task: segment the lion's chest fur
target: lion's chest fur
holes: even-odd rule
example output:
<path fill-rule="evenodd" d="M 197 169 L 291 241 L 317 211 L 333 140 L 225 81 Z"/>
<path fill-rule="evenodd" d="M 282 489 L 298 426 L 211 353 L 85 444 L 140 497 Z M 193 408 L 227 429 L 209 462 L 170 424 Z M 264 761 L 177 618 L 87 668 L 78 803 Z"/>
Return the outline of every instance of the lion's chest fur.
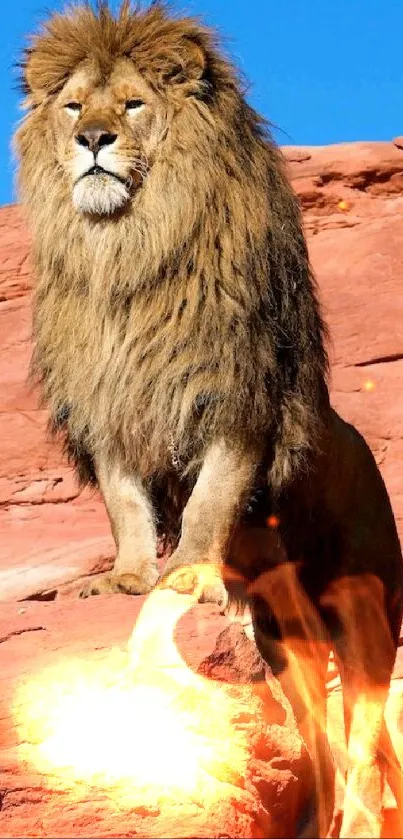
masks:
<path fill-rule="evenodd" d="M 178 459 L 186 465 L 199 463 L 209 442 L 218 435 L 245 436 L 247 427 L 252 435 L 265 432 L 269 419 L 267 384 L 268 361 L 272 355 L 270 341 L 265 339 L 260 319 L 231 308 L 218 282 L 209 284 L 204 275 L 202 290 L 199 278 L 163 278 L 153 288 L 140 288 L 125 294 L 111 283 L 88 284 L 64 286 L 54 283 L 37 300 L 35 319 L 36 346 L 34 364 L 44 382 L 45 394 L 54 415 L 65 405 L 69 407 L 68 434 L 92 453 L 115 450 L 144 474 L 165 471 L 171 464 L 173 447 Z"/>

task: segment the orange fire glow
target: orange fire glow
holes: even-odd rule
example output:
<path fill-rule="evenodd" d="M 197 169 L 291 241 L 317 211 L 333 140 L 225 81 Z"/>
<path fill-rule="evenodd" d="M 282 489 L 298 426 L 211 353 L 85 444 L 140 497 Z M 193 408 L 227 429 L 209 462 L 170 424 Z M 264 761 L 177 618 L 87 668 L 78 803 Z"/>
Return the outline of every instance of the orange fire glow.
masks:
<path fill-rule="evenodd" d="M 375 383 L 372 379 L 368 379 L 364 381 L 362 386 L 363 388 L 366 392 L 370 392 L 374 390 L 375 388 Z"/>
<path fill-rule="evenodd" d="M 23 755 L 41 772 L 58 778 L 59 785 L 82 795 L 82 783 L 106 792 L 119 808 L 154 807 L 167 800 L 173 803 L 188 799 L 202 806 L 214 806 L 220 800 L 233 799 L 234 787 L 228 783 L 245 776 L 250 756 L 246 735 L 234 726 L 238 699 L 221 683 L 202 678 L 183 661 L 174 638 L 174 630 L 183 615 L 195 604 L 195 597 L 157 588 L 145 601 L 126 651 L 112 650 L 101 659 L 63 661 L 26 683 L 17 696 L 15 711 Z M 296 564 L 282 563 L 265 573 L 249 589 L 267 601 L 281 628 L 287 664 L 279 679 L 294 709 L 298 723 L 313 760 L 317 785 L 319 836 L 326 835 L 329 811 L 333 812 L 333 778 L 320 747 L 325 735 L 338 754 L 339 782 L 344 800 L 343 836 L 378 836 L 381 814 L 381 784 L 368 779 L 376 742 L 373 735 L 380 731 L 385 688 L 355 676 L 354 701 L 345 696 L 352 718 L 349 744 L 343 743 L 343 726 L 332 730 L 326 715 L 326 671 L 331 644 L 321 618 L 299 583 Z M 357 674 L 368 655 L 377 672 L 382 672 L 382 662 L 393 653 L 384 608 L 382 583 L 372 575 L 336 580 L 323 599 L 323 605 L 336 609 L 343 624 L 351 627 L 355 604 L 360 604 L 361 630 L 358 626 L 352 648 Z M 388 781 L 399 805 L 403 802 L 403 784 L 400 770 L 385 751 Z"/>
<path fill-rule="evenodd" d="M 191 670 L 180 657 L 173 638 L 173 629 L 180 618 L 195 601 L 191 597 L 157 589 L 148 599 L 140 615 L 127 651 L 113 650 L 98 661 L 76 660 L 62 661 L 56 666 L 44 671 L 20 688 L 15 707 L 23 754 L 40 772 L 57 777 L 60 784 L 74 793 L 75 786 L 84 783 L 104 790 L 121 807 L 156 805 L 160 800 L 181 801 L 187 798 L 202 805 L 220 800 L 234 792 L 226 783 L 243 775 L 249 755 L 247 742 L 231 723 L 235 700 L 231 699 L 220 684 L 206 679 Z"/>
<path fill-rule="evenodd" d="M 346 631 L 349 646 L 348 661 L 354 663 L 343 685 L 345 713 L 350 719 L 349 736 L 345 739 L 345 727 L 343 721 L 335 723 L 334 714 L 329 717 L 324 684 L 329 661 L 331 642 L 319 613 L 307 596 L 299 580 L 297 564 L 285 562 L 267 571 L 250 587 L 250 591 L 264 598 L 278 621 L 283 639 L 283 650 L 287 663 L 279 677 L 284 691 L 291 700 L 299 727 L 312 758 L 316 778 L 319 837 L 328 835 L 329 819 L 334 811 L 333 804 L 334 781 L 331 754 L 322 748 L 325 741 L 337 756 L 335 811 L 343 810 L 341 835 L 362 839 L 372 837 L 379 839 L 382 819 L 383 785 L 379 770 L 375 765 L 377 752 L 381 755 L 387 781 L 398 807 L 403 806 L 403 777 L 395 749 L 402 738 L 396 736 L 396 727 L 384 725 L 384 706 L 388 693 L 387 677 L 383 675 L 386 662 L 394 662 L 394 649 L 385 609 L 383 584 L 376 575 L 368 574 L 341 577 L 333 582 L 321 599 L 321 605 L 333 609 Z"/>

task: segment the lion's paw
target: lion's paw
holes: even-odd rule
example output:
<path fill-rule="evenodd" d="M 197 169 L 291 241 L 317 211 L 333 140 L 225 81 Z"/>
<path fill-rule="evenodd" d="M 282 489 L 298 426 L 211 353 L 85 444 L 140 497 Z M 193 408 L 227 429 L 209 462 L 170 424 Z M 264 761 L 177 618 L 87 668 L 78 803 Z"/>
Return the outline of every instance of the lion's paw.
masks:
<path fill-rule="evenodd" d="M 208 563 L 201 563 L 187 565 L 165 570 L 160 585 L 161 588 L 169 588 L 184 594 L 192 594 L 199 603 L 213 603 L 218 605 L 223 612 L 228 604 L 228 595 L 221 575 L 218 569 L 214 566 Z"/>
<path fill-rule="evenodd" d="M 82 588 L 79 595 L 82 599 L 95 595 L 110 593 L 123 593 L 133 595 L 148 594 L 154 587 L 158 579 L 158 574 L 157 570 L 153 568 L 147 574 L 125 573 L 105 573 L 94 577 L 88 581 Z"/>

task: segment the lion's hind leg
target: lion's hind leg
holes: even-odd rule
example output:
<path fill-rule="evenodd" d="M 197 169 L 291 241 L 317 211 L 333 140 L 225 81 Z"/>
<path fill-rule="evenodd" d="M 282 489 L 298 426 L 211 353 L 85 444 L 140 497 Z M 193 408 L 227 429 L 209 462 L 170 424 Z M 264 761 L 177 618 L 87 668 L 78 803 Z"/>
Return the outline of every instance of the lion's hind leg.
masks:
<path fill-rule="evenodd" d="M 402 796 L 402 773 L 386 728 L 384 713 L 396 651 L 384 604 L 384 586 L 380 579 L 372 574 L 362 574 L 357 576 L 345 577 L 335 582 L 326 598 L 337 613 L 340 623 L 339 633 L 335 639 L 335 648 L 343 689 L 343 700 L 347 745 L 347 759 L 348 763 L 341 830 L 340 835 L 341 839 L 360 837 L 379 839 L 382 827 L 382 803 L 384 783 L 387 777 L 397 798 Z"/>
<path fill-rule="evenodd" d="M 379 747 L 378 752 L 379 760 L 384 761 L 386 769 L 386 778 L 396 802 L 400 827 L 400 831 L 403 836 L 403 769 L 400 763 L 387 726 L 385 718 L 384 717 Z"/>
<path fill-rule="evenodd" d="M 300 733 L 312 760 L 315 783 L 315 807 L 306 824 L 301 827 L 300 837 L 326 837 L 333 820 L 335 784 L 335 767 L 327 737 L 326 704 L 326 680 L 330 646 L 330 640 L 320 615 L 299 581 L 296 564 L 285 561 L 261 575 L 259 579 L 248 588 L 252 598 L 252 609 L 255 639 L 261 654 L 271 667 L 291 705 Z"/>

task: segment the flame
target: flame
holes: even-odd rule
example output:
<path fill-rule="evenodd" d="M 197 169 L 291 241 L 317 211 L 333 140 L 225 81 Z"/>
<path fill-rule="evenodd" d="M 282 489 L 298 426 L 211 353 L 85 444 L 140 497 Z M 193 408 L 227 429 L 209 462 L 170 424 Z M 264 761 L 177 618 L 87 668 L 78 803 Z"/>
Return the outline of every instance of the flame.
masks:
<path fill-rule="evenodd" d="M 245 776 L 251 755 L 246 734 L 233 726 L 240 700 L 223 685 L 200 676 L 184 663 L 174 639 L 174 630 L 182 616 L 194 605 L 196 597 L 157 588 L 145 601 L 126 651 L 112 650 L 98 660 L 64 660 L 27 682 L 19 691 L 14 706 L 23 755 L 42 773 L 59 778 L 60 785 L 82 796 L 81 784 L 104 790 L 117 806 L 131 809 L 157 806 L 167 800 L 172 803 L 188 800 L 209 807 L 234 798 L 234 783 Z M 336 746 L 344 809 L 342 835 L 374 837 L 379 835 L 382 804 L 382 778 L 371 770 L 378 745 L 386 766 L 387 779 L 399 807 L 403 804 L 403 777 L 383 717 L 394 647 L 385 612 L 383 583 L 371 574 L 336 579 L 321 598 L 320 607 L 333 610 L 343 628 L 349 628 L 350 691 L 344 695 L 349 731 L 345 744 L 326 717 L 326 672 L 332 643 L 318 609 L 312 604 L 300 582 L 298 564 L 281 562 L 249 585 L 249 593 L 267 602 L 281 629 L 281 648 L 285 662 L 279 680 L 292 705 L 301 732 L 313 760 L 317 792 L 318 836 L 326 835 L 333 810 L 334 783 L 333 770 L 324 745 Z"/>
<path fill-rule="evenodd" d="M 318 610 L 308 597 L 300 581 L 298 564 L 285 562 L 262 574 L 249 588 L 249 593 L 264 599 L 277 620 L 282 636 L 281 649 L 284 660 L 283 670 L 279 677 L 284 691 L 290 700 L 302 735 L 312 758 L 316 779 L 318 832 L 319 837 L 327 835 L 334 812 L 334 803 L 343 809 L 342 836 L 379 837 L 382 818 L 382 800 L 383 786 L 380 767 L 376 767 L 376 755 L 380 755 L 389 785 L 399 809 L 403 804 L 403 774 L 395 751 L 396 731 L 389 732 L 385 720 L 385 707 L 395 652 L 385 608 L 383 582 L 373 574 L 341 577 L 333 582 L 320 599 L 320 607 L 331 609 L 344 631 L 345 672 L 343 696 L 347 734 L 345 742 L 340 742 L 340 731 L 332 730 L 332 721 L 327 716 L 325 682 L 332 642 Z M 328 744 L 336 745 L 338 757 L 337 782 L 342 788 L 342 800 L 334 801 L 334 764 Z"/>
<path fill-rule="evenodd" d="M 236 709 L 236 699 L 230 697 L 222 684 L 203 678 L 190 669 L 181 658 L 173 638 L 173 630 L 177 622 L 195 601 L 192 597 L 158 589 L 147 598 L 126 651 L 112 650 L 101 660 L 63 660 L 39 674 L 20 688 L 14 705 L 23 756 L 45 775 L 57 776 L 59 783 L 73 793 L 82 783 L 104 789 L 120 807 L 155 805 L 162 800 L 183 801 L 186 797 L 201 804 L 211 804 L 233 794 L 234 790 L 225 784 L 243 776 L 249 757 L 248 745 L 244 735 L 234 728 L 231 721 Z"/>

